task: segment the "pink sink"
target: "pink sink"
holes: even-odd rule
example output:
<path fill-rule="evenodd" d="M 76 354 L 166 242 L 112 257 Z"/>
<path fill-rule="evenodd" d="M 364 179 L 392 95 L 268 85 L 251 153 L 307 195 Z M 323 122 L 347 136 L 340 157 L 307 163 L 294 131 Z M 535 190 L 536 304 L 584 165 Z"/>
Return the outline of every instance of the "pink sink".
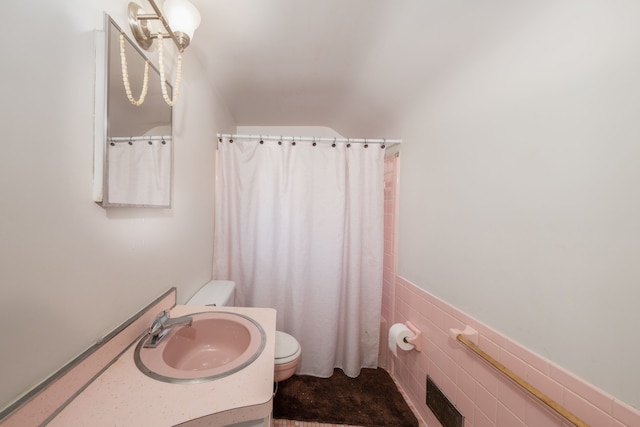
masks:
<path fill-rule="evenodd" d="M 146 335 L 139 343 L 134 354 L 136 364 L 141 371 L 152 378 L 168 382 L 201 382 L 223 377 L 239 371 L 253 362 L 261 353 L 265 346 L 266 336 L 260 325 L 250 318 L 236 313 L 224 312 L 203 312 L 189 315 L 193 318 L 192 326 L 177 326 L 154 348 L 146 348 L 142 346 L 147 339 Z"/>

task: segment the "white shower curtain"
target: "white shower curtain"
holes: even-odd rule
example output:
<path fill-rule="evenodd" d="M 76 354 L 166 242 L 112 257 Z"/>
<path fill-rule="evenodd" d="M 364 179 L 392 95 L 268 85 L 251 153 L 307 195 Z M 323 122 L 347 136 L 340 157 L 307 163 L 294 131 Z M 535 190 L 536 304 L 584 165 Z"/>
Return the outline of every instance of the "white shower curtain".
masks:
<path fill-rule="evenodd" d="M 236 281 L 238 305 L 277 308 L 277 328 L 296 337 L 302 346 L 302 357 L 298 370 L 299 374 L 330 377 L 334 368 L 341 368 L 348 376 L 357 377 L 361 368 L 377 368 L 380 319 L 383 259 L 383 172 L 384 150 L 379 145 L 343 144 L 300 142 L 283 141 L 233 140 L 223 139 L 218 149 L 214 251 L 214 278 Z"/>

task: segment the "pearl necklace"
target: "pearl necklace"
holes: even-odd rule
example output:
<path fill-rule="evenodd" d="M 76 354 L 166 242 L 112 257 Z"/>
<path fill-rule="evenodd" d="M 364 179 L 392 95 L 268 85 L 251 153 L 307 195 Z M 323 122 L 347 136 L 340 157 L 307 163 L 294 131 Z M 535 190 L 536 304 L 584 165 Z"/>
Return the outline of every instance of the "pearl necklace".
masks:
<path fill-rule="evenodd" d="M 182 77 L 182 53 L 179 53 L 177 59 L 177 63 L 176 80 L 174 86 L 174 90 L 173 97 L 170 99 L 167 92 L 165 76 L 164 65 L 164 53 L 163 38 L 162 34 L 158 34 L 159 47 L 158 50 L 158 57 L 160 72 L 161 87 L 164 100 L 170 106 L 174 106 L 177 101 L 179 94 L 179 90 Z"/>
<path fill-rule="evenodd" d="M 142 105 L 145 99 L 147 93 L 148 87 L 148 78 L 149 64 L 148 60 L 145 61 L 145 65 L 143 85 L 139 100 L 137 100 L 132 96 L 128 74 L 127 62 L 125 48 L 125 38 L 123 34 L 120 34 L 120 52 L 121 66 L 123 82 L 125 90 L 127 97 L 132 104 L 136 106 Z"/>

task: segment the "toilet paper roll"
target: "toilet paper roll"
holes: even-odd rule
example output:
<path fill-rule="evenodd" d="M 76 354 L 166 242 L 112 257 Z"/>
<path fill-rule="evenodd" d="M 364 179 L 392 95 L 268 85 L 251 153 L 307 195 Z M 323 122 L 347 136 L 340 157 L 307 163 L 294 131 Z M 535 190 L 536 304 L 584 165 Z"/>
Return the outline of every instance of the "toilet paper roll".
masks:
<path fill-rule="evenodd" d="M 410 338 L 414 336 L 413 332 L 407 328 L 408 327 L 401 323 L 393 324 L 389 330 L 389 334 L 388 341 L 389 348 L 396 357 L 397 355 L 397 348 L 401 348 L 399 349 L 407 351 L 414 349 L 414 345 L 404 341 L 405 338 Z"/>

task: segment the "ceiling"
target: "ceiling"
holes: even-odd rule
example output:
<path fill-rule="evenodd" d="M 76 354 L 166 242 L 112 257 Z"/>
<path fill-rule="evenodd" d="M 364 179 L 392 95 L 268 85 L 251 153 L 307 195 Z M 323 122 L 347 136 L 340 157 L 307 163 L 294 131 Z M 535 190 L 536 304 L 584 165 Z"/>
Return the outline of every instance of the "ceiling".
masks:
<path fill-rule="evenodd" d="M 411 104 L 462 63 L 472 59 L 479 46 L 490 44 L 502 37 L 520 19 L 526 19 L 528 12 L 522 2 L 507 0 L 302 0 L 192 0 L 201 13 L 202 21 L 186 54 L 196 54 L 239 125 L 270 126 L 328 126 L 348 137 L 394 138 L 395 124 Z"/>

